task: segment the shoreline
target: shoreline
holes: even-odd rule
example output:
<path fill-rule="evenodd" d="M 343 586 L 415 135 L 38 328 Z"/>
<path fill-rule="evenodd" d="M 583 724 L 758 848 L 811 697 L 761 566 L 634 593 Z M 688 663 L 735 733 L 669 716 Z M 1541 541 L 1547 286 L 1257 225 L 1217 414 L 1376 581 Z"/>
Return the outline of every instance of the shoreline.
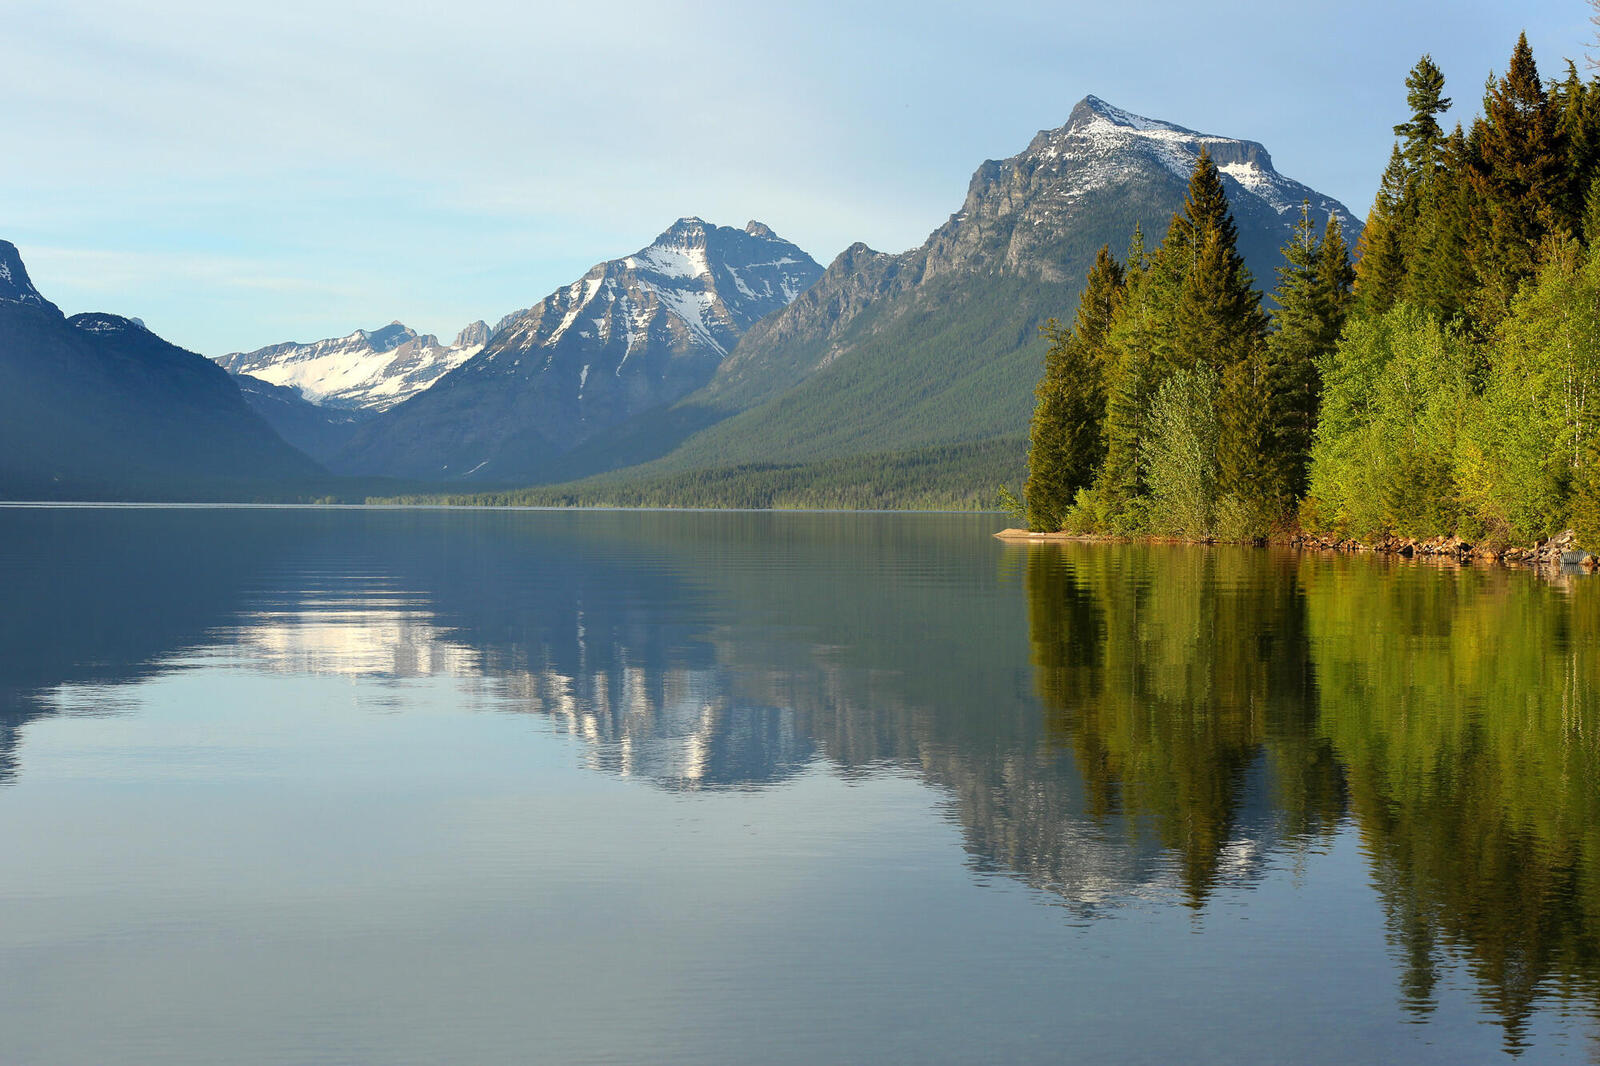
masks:
<path fill-rule="evenodd" d="M 1593 574 L 1600 566 L 1600 557 L 1576 547 L 1576 534 L 1571 528 L 1529 547 L 1474 544 L 1457 537 L 1409 538 L 1387 536 L 1371 544 L 1331 534 L 1293 533 L 1269 537 L 1257 542 L 1223 542 L 1214 538 L 1196 539 L 1166 536 L 1130 536 L 1060 532 L 1035 532 L 1019 528 L 1005 528 L 992 536 L 1007 543 L 1103 543 L 1204 544 L 1232 543 L 1295 548 L 1304 551 L 1378 554 L 1409 558 L 1431 558 L 1463 564 L 1478 564 L 1537 569 L 1570 569 Z"/>

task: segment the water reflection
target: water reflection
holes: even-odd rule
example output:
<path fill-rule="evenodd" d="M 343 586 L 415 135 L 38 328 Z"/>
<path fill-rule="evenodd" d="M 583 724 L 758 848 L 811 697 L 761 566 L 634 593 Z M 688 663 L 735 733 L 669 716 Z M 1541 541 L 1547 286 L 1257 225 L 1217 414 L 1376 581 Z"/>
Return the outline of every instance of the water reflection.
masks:
<path fill-rule="evenodd" d="M 284 675 L 343 676 L 403 693 L 419 678 L 461 678 L 487 694 L 484 704 L 574 738 L 584 765 L 675 791 L 770 788 L 819 763 L 838 775 L 909 774 L 940 790 L 975 871 L 1008 875 L 1085 918 L 1140 900 L 1175 901 L 1202 919 L 1221 890 L 1250 886 L 1276 864 L 1326 850 L 1340 833 L 1359 832 L 1371 880 L 1387 915 L 1400 1001 L 1421 1019 L 1433 1008 L 1442 972 L 1460 959 L 1516 1050 L 1536 1009 L 1553 994 L 1589 1013 L 1600 998 L 1598 880 L 1600 581 L 1554 587 L 1523 574 L 1219 549 L 1061 545 L 999 549 L 980 520 L 754 515 L 604 515 L 132 510 L 0 510 L 0 576 L 9 592 L 0 627 L 0 783 L 18 774 L 27 723 L 69 704 L 69 689 L 133 683 L 201 654 Z"/>
<path fill-rule="evenodd" d="M 1099 819 L 1116 813 L 1150 825 L 1181 862 L 1190 903 L 1203 904 L 1239 835 L 1242 808 L 1265 797 L 1284 844 L 1309 847 L 1351 817 L 1362 837 L 1401 971 L 1400 1000 L 1418 1016 L 1429 1013 L 1446 958 L 1463 958 L 1513 1050 L 1522 1047 L 1529 1018 L 1542 997 L 1562 995 L 1590 1012 L 1600 997 L 1596 949 L 1600 742 L 1600 582 L 1545 583 L 1518 572 L 1152 547 L 1065 546 L 1032 552 L 1027 561 L 1030 626 L 1040 697 L 1054 736 L 1075 752 Z M 1252 787 L 1245 770 L 1259 764 L 1269 785 Z"/>

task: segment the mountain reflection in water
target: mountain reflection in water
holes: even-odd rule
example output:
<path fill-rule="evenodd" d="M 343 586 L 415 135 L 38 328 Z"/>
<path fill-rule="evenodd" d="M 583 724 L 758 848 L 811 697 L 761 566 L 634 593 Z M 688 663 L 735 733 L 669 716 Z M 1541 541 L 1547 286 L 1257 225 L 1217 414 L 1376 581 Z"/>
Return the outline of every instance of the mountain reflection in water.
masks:
<path fill-rule="evenodd" d="M 1086 921 L 1136 901 L 1204 912 L 1221 888 L 1249 886 L 1273 862 L 1326 851 L 1341 832 L 1356 831 L 1387 921 L 1400 1001 L 1421 1019 L 1433 1009 L 1441 974 L 1460 961 L 1515 1051 L 1541 1001 L 1557 996 L 1591 1017 L 1599 1000 L 1600 840 L 1600 581 L 1548 583 L 1524 573 L 1221 548 L 1065 544 L 1006 549 L 987 539 L 985 520 L 891 516 L 132 509 L 0 509 L 0 575 L 9 591 L 0 634 L 0 784 L 26 772 L 26 724 L 86 702 L 79 696 L 185 668 L 198 656 L 226 654 L 268 673 L 359 678 L 403 693 L 413 678 L 447 677 L 478 688 L 495 711 L 535 715 L 580 743 L 584 765 L 672 790 L 769 789 L 816 765 L 842 775 L 909 774 L 942 791 L 976 873 L 1012 876 Z"/>

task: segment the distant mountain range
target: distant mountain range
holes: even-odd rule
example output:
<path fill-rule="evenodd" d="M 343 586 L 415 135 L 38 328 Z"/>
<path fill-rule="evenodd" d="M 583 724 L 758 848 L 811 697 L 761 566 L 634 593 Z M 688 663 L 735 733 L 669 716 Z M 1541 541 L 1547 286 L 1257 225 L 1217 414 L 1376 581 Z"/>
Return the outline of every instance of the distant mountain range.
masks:
<path fill-rule="evenodd" d="M 332 459 L 336 471 L 440 479 L 465 477 L 508 482 L 556 474 L 568 453 L 638 415 L 662 408 L 707 383 L 752 324 L 789 304 L 815 281 L 822 270 L 809 255 L 756 221 L 739 230 L 684 217 L 635 254 L 601 263 L 500 326 L 481 353 L 427 391 L 360 429 L 349 447 Z"/>
<path fill-rule="evenodd" d="M 759 222 L 735 229 L 684 217 L 637 253 L 607 261 L 492 328 L 475 322 L 447 345 L 400 324 L 310 343 L 284 343 L 216 359 L 232 376 L 212 381 L 207 419 L 193 418 L 198 386 L 146 376 L 117 384 L 109 368 L 137 349 L 175 369 L 181 352 L 129 320 L 85 315 L 66 321 L 32 287 L 11 245 L 0 268 L 0 368 L 13 375 L 12 398 L 37 393 L 55 398 L 14 424 L 10 468 L 32 476 L 56 477 L 49 455 L 73 453 L 83 472 L 94 469 L 92 440 L 107 439 L 106 477 L 114 481 L 136 466 L 177 475 L 204 465 L 273 478 L 330 469 L 340 475 L 396 477 L 437 484 L 522 485 L 635 468 L 641 476 L 743 464 L 790 464 L 1023 440 L 1043 354 L 1038 328 L 1048 317 L 1070 317 L 1081 279 L 1102 244 L 1121 254 L 1137 224 L 1153 248 L 1180 206 L 1196 155 L 1206 148 L 1223 174 L 1247 262 L 1264 288 L 1270 288 L 1283 246 L 1306 201 L 1317 219 L 1338 215 L 1353 246 L 1362 225 L 1342 204 L 1276 172 L 1264 146 L 1133 115 L 1090 95 L 1076 105 L 1063 127 L 1040 132 L 1019 155 L 979 166 L 961 207 L 918 248 L 892 255 L 854 244 L 824 268 Z M 166 415 L 172 442 L 218 432 L 227 446 L 207 449 L 206 462 L 182 448 L 115 451 L 105 434 L 88 425 L 69 448 L 58 438 L 75 415 L 63 404 L 77 389 L 112 398 L 126 387 L 129 406 L 153 417 L 164 388 L 190 416 Z M 70 350 L 80 363 L 38 359 L 35 352 Z M 45 442 L 42 410 L 58 411 L 60 423 Z"/>
<path fill-rule="evenodd" d="M 377 330 L 358 330 L 346 336 L 303 344 L 291 342 L 269 346 L 246 353 L 230 353 L 215 360 L 232 374 L 246 374 L 271 384 L 295 388 L 303 398 L 320 406 L 381 412 L 424 390 L 482 350 L 489 338 L 490 328 L 480 320 L 462 329 L 453 344 L 443 345 L 433 335 L 420 335 L 397 320 Z"/>

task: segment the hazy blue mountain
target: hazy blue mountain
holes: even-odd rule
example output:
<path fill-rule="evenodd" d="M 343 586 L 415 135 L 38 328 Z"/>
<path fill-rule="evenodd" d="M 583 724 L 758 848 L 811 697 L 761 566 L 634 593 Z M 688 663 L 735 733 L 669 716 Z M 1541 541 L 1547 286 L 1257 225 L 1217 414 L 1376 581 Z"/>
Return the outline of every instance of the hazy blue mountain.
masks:
<path fill-rule="evenodd" d="M 582 277 L 500 324 L 483 351 L 433 385 L 362 428 L 334 465 L 343 472 L 437 479 L 536 480 L 563 469 L 568 457 L 632 418 L 659 410 L 707 383 L 746 330 L 763 317 L 786 306 L 815 281 L 822 269 L 803 251 L 756 221 L 739 230 L 684 217 L 635 254 L 596 265 Z"/>
<path fill-rule="evenodd" d="M 232 375 L 246 403 L 259 415 L 287 442 L 320 462 L 326 462 L 350 441 L 360 426 L 375 416 L 376 412 L 367 409 L 320 405 L 307 399 L 295 387 L 275 384 L 247 374 Z"/>
<path fill-rule="evenodd" d="M 286 443 L 248 406 L 230 376 L 211 361 L 164 341 L 134 320 L 97 312 L 66 317 L 34 288 L 15 246 L 0 240 L 0 497 L 178 496 L 215 491 L 223 486 L 326 476 L 312 460 Z"/>

